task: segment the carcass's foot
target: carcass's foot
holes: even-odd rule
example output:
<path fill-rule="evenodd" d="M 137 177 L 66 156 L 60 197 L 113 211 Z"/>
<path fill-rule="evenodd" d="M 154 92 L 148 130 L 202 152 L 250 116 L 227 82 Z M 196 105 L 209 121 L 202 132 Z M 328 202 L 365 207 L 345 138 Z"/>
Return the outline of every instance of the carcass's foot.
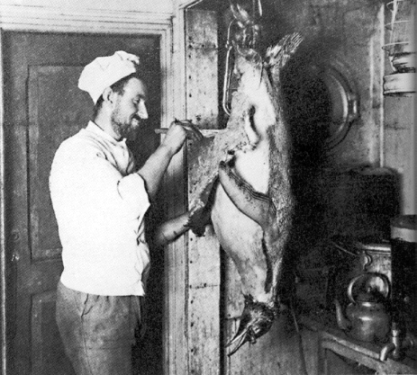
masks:
<path fill-rule="evenodd" d="M 247 342 L 255 343 L 257 339 L 269 331 L 272 325 L 276 315 L 276 309 L 264 303 L 255 301 L 251 295 L 245 297 L 245 305 L 244 309 L 238 330 L 234 337 L 227 345 L 230 349 L 228 356 L 230 356 L 234 353 Z"/>

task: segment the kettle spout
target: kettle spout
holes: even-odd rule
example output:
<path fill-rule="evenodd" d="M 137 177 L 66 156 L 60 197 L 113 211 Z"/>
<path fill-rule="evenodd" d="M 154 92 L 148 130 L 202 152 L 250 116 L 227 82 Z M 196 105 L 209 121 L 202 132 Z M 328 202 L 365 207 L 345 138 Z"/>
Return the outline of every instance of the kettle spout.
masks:
<path fill-rule="evenodd" d="M 335 299 L 334 302 L 336 309 L 336 316 L 338 327 L 343 330 L 349 330 L 351 327 L 351 322 L 347 319 L 345 317 L 342 311 L 342 309 L 341 305 L 339 301 Z"/>

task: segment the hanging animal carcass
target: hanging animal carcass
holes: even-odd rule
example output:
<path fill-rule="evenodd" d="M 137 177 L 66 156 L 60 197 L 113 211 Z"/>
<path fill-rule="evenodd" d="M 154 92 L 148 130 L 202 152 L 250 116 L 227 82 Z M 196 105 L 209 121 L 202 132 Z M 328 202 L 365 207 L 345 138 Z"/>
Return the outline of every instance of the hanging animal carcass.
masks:
<path fill-rule="evenodd" d="M 280 84 L 280 73 L 303 39 L 297 33 L 284 36 L 276 46 L 267 50 L 265 60 L 251 48 L 238 49 L 235 60 L 235 73 L 239 78 L 238 87 L 232 98 L 230 117 L 226 129 L 218 131 L 213 138 L 205 138 L 202 143 L 191 149 L 189 162 L 192 168 L 198 168 L 199 190 L 191 204 L 194 209 L 191 219 L 191 229 L 198 235 L 202 235 L 206 224 L 211 222 L 221 246 L 232 259 L 241 278 L 245 305 L 237 332 L 229 344 L 229 355 L 234 353 L 246 342 L 252 342 L 270 330 L 277 312 L 277 288 L 282 268 L 283 253 L 288 240 L 294 203 L 290 183 L 290 137 L 283 113 L 283 101 Z"/>

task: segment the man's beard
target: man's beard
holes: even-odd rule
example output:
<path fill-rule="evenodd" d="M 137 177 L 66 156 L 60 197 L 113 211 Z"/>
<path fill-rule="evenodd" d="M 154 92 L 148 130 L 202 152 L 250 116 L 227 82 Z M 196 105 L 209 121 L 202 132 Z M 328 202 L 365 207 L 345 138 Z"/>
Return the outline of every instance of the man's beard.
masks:
<path fill-rule="evenodd" d="M 117 117 L 115 113 L 112 117 L 112 126 L 113 130 L 121 139 L 125 138 L 130 141 L 132 141 L 136 140 L 137 132 L 139 126 L 134 126 L 130 121 L 129 123 L 118 121 L 116 117 Z M 135 116 L 132 120 L 133 122 L 135 117 L 139 123 L 140 119 L 136 117 Z"/>

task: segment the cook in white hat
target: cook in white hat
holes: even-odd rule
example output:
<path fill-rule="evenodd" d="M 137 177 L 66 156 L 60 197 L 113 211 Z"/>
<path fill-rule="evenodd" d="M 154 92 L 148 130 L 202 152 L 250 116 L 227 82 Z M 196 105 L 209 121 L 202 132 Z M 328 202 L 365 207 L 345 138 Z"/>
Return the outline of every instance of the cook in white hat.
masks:
<path fill-rule="evenodd" d="M 118 81 L 138 71 L 139 64 L 140 60 L 138 56 L 121 51 L 117 51 L 114 55 L 110 56 L 102 57 L 97 58 L 87 65 L 85 66 L 79 79 L 78 85 L 80 89 L 89 93 L 95 104 L 102 94 L 105 88 L 109 87 Z"/>
<path fill-rule="evenodd" d="M 164 174 L 172 158 L 181 148 L 188 136 L 197 142 L 203 135 L 192 125 L 173 122 L 158 147 L 145 163 L 138 168 L 125 140 L 148 116 L 145 103 L 147 95 L 146 87 L 139 74 L 139 57 L 119 50 L 113 56 L 99 57 L 85 67 L 79 79 L 79 87 L 89 93 L 94 103 L 94 114 L 87 126 L 61 144 L 55 155 L 50 174 L 50 193 L 59 228 L 64 268 L 57 291 L 57 321 L 64 346 L 77 375 L 84 374 L 100 375 L 105 374 L 132 375 L 131 359 L 132 341 L 135 336 L 136 323 L 141 320 L 140 309 L 143 299 L 150 260 L 148 244 L 161 245 L 174 239 L 189 229 L 189 214 L 185 213 L 165 223 L 156 232 L 155 238 L 145 238 L 145 215 L 150 205 L 154 200 Z"/>
<path fill-rule="evenodd" d="M 111 135 L 117 140 L 128 137 L 139 125 L 141 119 L 148 119 L 148 113 L 145 103 L 146 99 L 146 88 L 143 82 L 140 78 L 139 63 L 139 57 L 135 55 L 122 51 L 117 51 L 113 56 L 98 57 L 86 66 L 82 72 L 78 84 L 79 88 L 89 93 L 95 105 L 93 117 L 96 124 Z M 113 106 L 103 106 L 104 102 Z M 110 112 L 113 113 L 109 119 Z"/>

